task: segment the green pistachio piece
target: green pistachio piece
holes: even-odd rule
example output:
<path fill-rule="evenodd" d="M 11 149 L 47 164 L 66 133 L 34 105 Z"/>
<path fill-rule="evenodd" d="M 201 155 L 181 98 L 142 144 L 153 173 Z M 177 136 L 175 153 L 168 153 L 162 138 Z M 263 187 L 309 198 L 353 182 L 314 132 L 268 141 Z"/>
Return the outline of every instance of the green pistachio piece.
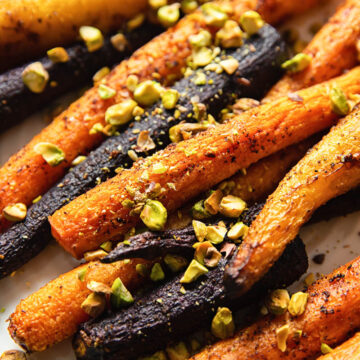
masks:
<path fill-rule="evenodd" d="M 113 243 L 111 241 L 107 241 L 103 243 L 100 246 L 100 248 L 107 252 L 110 252 L 112 249 Z"/>
<path fill-rule="evenodd" d="M 219 210 L 223 215 L 228 217 L 235 218 L 241 215 L 241 214 L 246 208 L 246 203 L 240 198 L 232 195 L 228 195 L 224 197 L 223 197 L 220 203 L 220 210 Z"/>
<path fill-rule="evenodd" d="M 224 69 L 227 74 L 232 75 L 237 70 L 239 66 L 239 62 L 234 58 L 230 58 L 220 61 L 220 66 Z"/>
<path fill-rule="evenodd" d="M 154 200 L 148 199 L 146 202 L 144 207 L 140 214 L 140 217 L 144 224 L 151 230 L 155 231 L 159 231 L 163 229 L 166 223 L 167 219 L 167 209 L 163 206 L 161 202 Z"/>
<path fill-rule="evenodd" d="M 199 263 L 208 267 L 216 267 L 218 264 L 221 258 L 221 254 L 209 241 L 205 241 L 205 242 L 198 243 L 194 245 L 195 249 L 196 249 L 194 257 Z"/>
<path fill-rule="evenodd" d="M 215 4 L 211 3 L 207 3 L 201 6 L 201 8 L 204 15 L 206 24 L 217 27 L 222 27 L 225 23 L 228 18 L 227 14 L 225 13 L 221 7 Z"/>
<path fill-rule="evenodd" d="M 85 278 L 87 272 L 87 268 L 85 267 L 81 269 L 80 269 L 77 274 L 78 279 L 82 282 L 86 279 Z"/>
<path fill-rule="evenodd" d="M 212 192 L 210 196 L 204 201 L 204 206 L 206 211 L 212 215 L 216 215 L 219 212 L 220 208 L 220 203 L 223 196 L 223 195 L 222 191 L 218 189 L 218 190 Z"/>
<path fill-rule="evenodd" d="M 268 310 L 273 314 L 277 315 L 281 315 L 285 313 L 287 311 L 290 300 L 290 297 L 288 291 L 284 289 L 279 289 L 272 291 L 266 299 L 265 303 Z"/>
<path fill-rule="evenodd" d="M 108 67 L 103 67 L 100 69 L 94 74 L 92 79 L 94 83 L 98 83 L 100 81 L 107 75 L 110 73 L 110 68 Z"/>
<path fill-rule="evenodd" d="M 117 126 L 125 124 L 131 120 L 133 116 L 132 113 L 134 109 L 137 104 L 134 100 L 130 99 L 126 100 L 125 100 L 120 103 L 113 105 L 108 108 L 107 109 L 105 115 L 105 119 L 108 124 Z"/>
<path fill-rule="evenodd" d="M 134 92 L 139 82 L 139 80 L 137 76 L 132 74 L 127 77 L 126 84 L 127 88 L 132 92 Z"/>
<path fill-rule="evenodd" d="M 298 316 L 302 315 L 305 311 L 309 295 L 309 294 L 301 292 L 296 292 L 298 293 L 293 294 L 291 298 L 289 303 L 288 308 L 289 313 L 293 316 Z"/>
<path fill-rule="evenodd" d="M 131 31 L 141 26 L 145 19 L 145 14 L 141 13 L 135 16 L 127 22 L 127 27 L 128 31 Z"/>
<path fill-rule="evenodd" d="M 116 50 L 120 52 L 124 51 L 126 48 L 128 44 L 127 40 L 124 34 L 120 33 L 118 33 L 110 37 L 110 39 L 111 43 Z"/>
<path fill-rule="evenodd" d="M 182 1 L 181 2 L 181 10 L 186 14 L 188 14 L 192 12 L 198 8 L 198 2 L 195 0 L 184 0 Z"/>
<path fill-rule="evenodd" d="M 203 67 L 207 65 L 212 61 L 213 57 L 213 52 L 210 48 L 206 47 L 200 47 L 202 48 L 197 48 L 193 50 L 192 55 L 192 62 L 195 67 Z"/>
<path fill-rule="evenodd" d="M 134 91 L 134 99 L 139 103 L 145 106 L 149 106 L 153 104 L 160 99 L 163 89 L 159 83 L 155 81 L 147 80 L 137 85 Z"/>
<path fill-rule="evenodd" d="M 58 165 L 65 160 L 65 154 L 60 148 L 55 145 L 51 143 L 43 142 L 39 143 L 34 146 L 34 151 L 42 156 L 45 161 L 51 166 L 54 167 Z"/>
<path fill-rule="evenodd" d="M 111 288 L 105 284 L 92 280 L 87 284 L 87 288 L 91 291 L 95 293 L 105 294 L 106 295 L 110 295 L 112 292 Z"/>
<path fill-rule="evenodd" d="M 86 156 L 82 155 L 77 156 L 72 162 L 71 165 L 76 166 L 78 165 L 85 160 L 86 160 Z"/>
<path fill-rule="evenodd" d="M 180 9 L 179 11 L 180 5 L 177 3 L 175 3 L 171 5 L 167 5 L 160 7 L 157 13 L 158 19 L 163 26 L 168 27 L 172 26 L 179 20 L 180 16 Z"/>
<path fill-rule="evenodd" d="M 0 357 L 1 360 L 27 360 L 28 358 L 25 352 L 18 350 L 9 350 L 4 352 L 3 352 L 1 356 Z"/>
<path fill-rule="evenodd" d="M 287 351 L 286 350 L 287 344 L 286 346 L 287 339 L 289 335 L 290 330 L 289 329 L 289 325 L 287 324 L 283 326 L 277 329 L 276 328 L 277 345 L 278 349 L 283 352 Z"/>
<path fill-rule="evenodd" d="M 330 346 L 325 343 L 322 343 L 321 346 L 321 351 L 323 355 L 325 355 L 332 352 L 333 350 Z"/>
<path fill-rule="evenodd" d="M 24 69 L 22 73 L 22 77 L 23 83 L 27 86 L 29 90 L 35 93 L 39 93 L 43 92 L 46 86 L 49 79 L 49 74 L 45 69 L 41 62 L 35 62 L 30 64 Z"/>
<path fill-rule="evenodd" d="M 84 258 L 86 262 L 88 262 L 98 260 L 106 256 L 107 256 L 107 252 L 101 249 L 97 249 L 99 250 L 91 251 L 84 253 Z"/>
<path fill-rule="evenodd" d="M 143 277 L 147 277 L 149 275 L 149 271 L 148 267 L 144 264 L 137 264 L 136 267 L 136 271 L 139 275 Z"/>
<path fill-rule="evenodd" d="M 257 33 L 265 24 L 265 23 L 260 14 L 255 11 L 249 10 L 251 11 L 247 11 L 241 16 L 240 23 L 245 32 L 250 36 Z"/>
<path fill-rule="evenodd" d="M 100 30 L 97 28 L 90 26 L 81 26 L 79 30 L 80 36 L 85 43 L 89 52 L 93 52 L 99 49 L 103 46 L 104 40 L 103 36 Z"/>
<path fill-rule="evenodd" d="M 111 288 L 112 292 L 110 299 L 111 304 L 114 309 L 118 309 L 125 306 L 129 305 L 134 302 L 134 300 L 131 294 L 122 282 L 120 278 L 117 278 L 113 283 Z"/>
<path fill-rule="evenodd" d="M 342 116 L 347 115 L 350 111 L 350 106 L 346 96 L 342 90 L 342 89 L 336 86 L 334 86 L 330 91 L 330 98 L 332 110 L 337 114 Z"/>
<path fill-rule="evenodd" d="M 194 258 L 189 265 L 180 281 L 180 283 L 191 283 L 198 279 L 201 276 L 207 273 L 208 273 L 208 269 L 202 265 L 197 261 Z"/>
<path fill-rule="evenodd" d="M 92 293 L 82 302 L 81 307 L 85 313 L 94 318 L 98 317 L 99 316 L 104 312 L 106 305 L 106 299 L 104 294 L 96 293 Z"/>
<path fill-rule="evenodd" d="M 227 232 L 227 231 L 226 227 L 221 226 L 217 225 L 212 225 L 214 226 L 208 226 L 207 229 L 207 233 L 205 239 L 209 241 L 213 244 L 220 244 L 224 239 Z"/>
<path fill-rule="evenodd" d="M 178 255 L 170 254 L 168 254 L 164 257 L 164 261 L 165 263 L 171 271 L 175 273 L 178 272 L 183 269 L 188 265 L 188 261 L 184 258 Z"/>
<path fill-rule="evenodd" d="M 163 6 L 167 5 L 167 0 L 149 0 L 149 4 L 153 9 L 157 9 Z"/>
<path fill-rule="evenodd" d="M 206 85 L 206 81 L 207 79 L 205 74 L 201 71 L 197 71 L 195 76 L 193 80 L 194 84 L 200 86 Z"/>
<path fill-rule="evenodd" d="M 98 88 L 98 93 L 101 99 L 109 99 L 115 96 L 116 94 L 116 90 L 113 89 L 104 84 L 100 84 Z"/>
<path fill-rule="evenodd" d="M 161 263 L 155 263 L 152 268 L 150 274 L 150 279 L 155 282 L 161 281 L 162 280 L 165 278 L 165 275 L 163 270 L 160 264 Z"/>
<path fill-rule="evenodd" d="M 37 196 L 34 200 L 33 198 L 32 202 L 34 204 L 40 201 L 42 197 L 42 195 Z"/>
<path fill-rule="evenodd" d="M 204 241 L 205 238 L 207 233 L 207 227 L 203 222 L 195 220 L 194 221 L 193 219 L 192 224 L 197 240 L 200 242 Z"/>
<path fill-rule="evenodd" d="M 207 211 L 205 209 L 204 204 L 204 200 L 200 200 L 194 204 L 191 211 L 193 219 L 194 218 L 200 220 L 205 219 L 211 217 L 211 214 Z"/>
<path fill-rule="evenodd" d="M 243 222 L 238 222 L 232 226 L 229 231 L 227 235 L 231 240 L 237 240 L 237 239 L 245 237 L 247 235 L 249 228 L 250 227 L 246 226 Z"/>
<path fill-rule="evenodd" d="M 3 215 L 8 221 L 15 222 L 22 221 L 26 216 L 27 212 L 27 208 L 25 204 L 21 203 L 18 203 L 6 206 L 3 210 Z"/>
<path fill-rule="evenodd" d="M 205 30 L 201 30 L 198 34 L 192 35 L 189 37 L 189 41 L 192 47 L 196 48 L 207 47 L 211 45 L 212 41 L 212 36 L 209 32 Z"/>
<path fill-rule="evenodd" d="M 234 335 L 235 327 L 235 326 L 231 310 L 225 307 L 219 307 L 216 314 L 213 319 L 211 325 L 211 331 L 214 336 L 218 338 L 223 340 L 229 338 Z"/>
<path fill-rule="evenodd" d="M 216 33 L 215 40 L 215 44 L 217 45 L 221 45 L 221 47 L 225 48 L 240 47 L 243 43 L 243 33 L 240 28 L 237 22 L 232 20 L 227 20 L 224 26 Z"/>
<path fill-rule="evenodd" d="M 312 60 L 312 56 L 303 53 L 299 53 L 292 58 L 284 62 L 281 66 L 282 68 L 291 73 L 295 73 L 299 72 L 303 70 L 309 66 Z"/>
<path fill-rule="evenodd" d="M 53 63 L 64 63 L 70 60 L 67 52 L 65 48 L 61 47 L 55 47 L 55 48 L 48 50 L 47 53 L 48 56 Z"/>
<path fill-rule="evenodd" d="M 186 360 L 190 358 L 190 354 L 184 342 L 180 342 L 174 345 L 166 347 L 166 352 L 169 358 L 169 360 Z"/>
<path fill-rule="evenodd" d="M 178 91 L 173 89 L 169 89 L 169 90 L 164 91 L 162 95 L 161 94 L 162 104 L 165 109 L 173 109 L 176 105 L 180 96 L 179 92 Z"/>

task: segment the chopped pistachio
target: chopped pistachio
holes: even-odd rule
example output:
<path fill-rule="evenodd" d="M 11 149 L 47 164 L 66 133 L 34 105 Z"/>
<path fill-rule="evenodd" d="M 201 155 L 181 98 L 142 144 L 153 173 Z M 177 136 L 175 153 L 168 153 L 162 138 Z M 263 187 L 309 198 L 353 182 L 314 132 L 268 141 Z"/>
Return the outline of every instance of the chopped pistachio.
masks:
<path fill-rule="evenodd" d="M 53 63 L 64 63 L 68 61 L 69 61 L 69 56 L 65 48 L 61 47 L 55 47 L 55 48 L 48 50 L 47 53 L 48 56 Z"/>
<path fill-rule="evenodd" d="M 137 117 L 143 115 L 145 111 L 142 107 L 138 106 L 136 106 L 133 111 L 132 115 L 135 116 L 135 120 L 137 120 Z"/>
<path fill-rule="evenodd" d="M 104 312 L 106 304 L 106 299 L 104 295 L 99 293 L 92 293 L 82 302 L 81 307 L 85 313 L 94 318 L 98 317 L 99 316 Z"/>
<path fill-rule="evenodd" d="M 107 256 L 107 252 L 101 249 L 97 249 L 99 250 L 91 251 L 84 253 L 84 258 L 86 262 L 95 261 L 93 260 L 98 260 L 106 256 Z"/>
<path fill-rule="evenodd" d="M 110 252 L 112 249 L 113 243 L 111 241 L 107 241 L 103 243 L 100 246 L 100 248 L 107 252 Z"/>
<path fill-rule="evenodd" d="M 152 168 L 153 173 L 156 174 L 162 174 L 166 172 L 168 168 L 168 167 L 164 165 L 161 163 L 155 163 Z"/>
<path fill-rule="evenodd" d="M 65 160 L 65 154 L 60 148 L 55 145 L 51 143 L 45 142 L 40 142 L 34 146 L 34 151 L 42 156 L 45 161 L 51 166 L 54 167 L 58 165 Z"/>
<path fill-rule="evenodd" d="M 300 339 L 302 336 L 303 331 L 301 330 L 295 330 L 293 333 L 293 338 L 296 340 Z"/>
<path fill-rule="evenodd" d="M 315 275 L 313 273 L 309 273 L 304 280 L 305 285 L 308 287 L 315 282 Z"/>
<path fill-rule="evenodd" d="M 287 345 L 286 344 L 289 333 L 289 325 L 287 324 L 283 326 L 277 329 L 276 328 L 277 346 L 280 351 L 285 352 L 286 350 Z"/>
<path fill-rule="evenodd" d="M 302 292 L 298 292 L 292 295 L 289 303 L 288 308 L 289 313 L 293 316 L 298 316 L 302 315 L 305 311 L 309 295 L 309 294 Z"/>
<path fill-rule="evenodd" d="M 149 80 L 147 80 L 137 85 L 134 91 L 134 99 L 142 105 L 147 106 L 149 106 L 153 104 L 160 99 L 161 94 L 163 90 L 161 86 L 158 82 Z"/>
<path fill-rule="evenodd" d="M 40 201 L 42 197 L 42 195 L 37 196 L 34 200 L 33 198 L 32 202 L 34 204 Z"/>
<path fill-rule="evenodd" d="M 158 9 L 157 15 L 158 19 L 163 26 L 168 27 L 172 26 L 173 25 L 179 20 L 180 16 L 180 9 L 179 11 L 180 5 L 181 4 L 175 3 L 174 4 L 168 5 L 163 6 Z"/>
<path fill-rule="evenodd" d="M 45 69 L 41 62 L 35 62 L 30 64 L 24 69 L 22 73 L 22 77 L 23 83 L 27 86 L 29 90 L 35 93 L 39 93 L 43 92 L 46 86 L 49 79 L 49 74 Z"/>
<path fill-rule="evenodd" d="M 260 102 L 257 100 L 250 98 L 241 98 L 237 100 L 236 104 L 234 104 L 233 108 L 233 112 L 237 114 L 241 113 L 258 106 L 260 105 Z"/>
<path fill-rule="evenodd" d="M 178 272 L 183 269 L 188 265 L 188 261 L 184 258 L 178 255 L 171 254 L 167 254 L 164 258 L 164 261 L 165 263 L 169 268 L 172 272 Z"/>
<path fill-rule="evenodd" d="M 3 352 L 1 356 L 0 357 L 1 360 L 27 360 L 28 358 L 25 352 L 18 350 L 9 350 L 4 352 Z"/>
<path fill-rule="evenodd" d="M 202 67 L 207 65 L 212 61 L 213 57 L 213 52 L 210 48 L 206 47 L 200 47 L 202 48 L 197 48 L 193 50 L 192 55 L 192 62 L 195 67 Z"/>
<path fill-rule="evenodd" d="M 281 66 L 284 69 L 291 73 L 294 73 L 299 72 L 303 70 L 309 66 L 312 60 L 312 58 L 309 54 L 299 53 L 292 58 L 284 62 Z"/>
<path fill-rule="evenodd" d="M 207 229 L 207 233 L 205 239 L 209 241 L 214 244 L 220 244 L 224 239 L 227 231 L 226 227 L 221 226 L 217 225 L 212 225 L 214 226 L 208 226 Z"/>
<path fill-rule="evenodd" d="M 94 74 L 92 79 L 94 83 L 96 83 L 100 81 L 107 75 L 110 73 L 110 68 L 108 67 L 103 67 L 100 69 Z"/>
<path fill-rule="evenodd" d="M 290 297 L 288 291 L 285 289 L 278 289 L 271 292 L 266 299 L 266 304 L 267 308 L 272 314 L 277 315 L 281 315 L 285 313 L 288 308 Z"/>
<path fill-rule="evenodd" d="M 324 355 L 332 352 L 333 350 L 330 346 L 325 343 L 322 343 L 321 346 L 321 351 L 323 355 L 324 353 Z"/>
<path fill-rule="evenodd" d="M 236 240 L 242 238 L 243 238 L 247 235 L 249 228 L 250 227 L 246 226 L 243 222 L 238 222 L 232 226 L 229 231 L 227 235 L 231 240 Z"/>
<path fill-rule="evenodd" d="M 196 249 L 194 257 L 199 263 L 208 267 L 216 267 L 218 264 L 221 258 L 221 254 L 209 241 L 205 241 L 205 242 L 198 243 L 193 246 L 197 245 L 196 246 Z"/>
<path fill-rule="evenodd" d="M 205 30 L 201 30 L 198 34 L 192 35 L 189 37 L 189 41 L 192 47 L 199 48 L 203 47 L 207 47 L 211 45 L 212 40 L 212 36 L 209 32 Z"/>
<path fill-rule="evenodd" d="M 118 33 L 110 37 L 110 39 L 111 43 L 116 50 L 120 52 L 124 51 L 126 48 L 128 44 L 127 40 L 124 34 L 120 33 Z"/>
<path fill-rule="evenodd" d="M 207 233 L 207 227 L 203 222 L 195 220 L 194 221 L 193 219 L 192 224 L 197 240 L 200 242 L 204 241 L 205 237 Z"/>
<path fill-rule="evenodd" d="M 157 9 L 163 6 L 167 5 L 167 0 L 149 0 L 149 4 L 153 9 Z"/>
<path fill-rule="evenodd" d="M 137 264 L 136 267 L 136 271 L 139 275 L 143 277 L 147 277 L 149 275 L 149 271 L 148 268 L 145 264 Z"/>
<path fill-rule="evenodd" d="M 134 300 L 131 294 L 122 282 L 120 278 L 117 278 L 113 283 L 111 288 L 112 292 L 110 299 L 111 304 L 114 309 L 118 309 L 124 306 L 126 306 L 134 302 Z"/>
<path fill-rule="evenodd" d="M 154 200 L 148 199 L 145 204 L 145 205 L 140 214 L 140 217 L 143 222 L 149 229 L 154 231 L 158 231 L 163 229 L 166 223 L 167 219 L 167 209 L 163 206 L 161 202 Z"/>
<path fill-rule="evenodd" d="M 17 203 L 10 205 L 6 206 L 3 210 L 3 215 L 8 221 L 15 222 L 22 221 L 26 216 L 27 212 L 27 208 L 25 204 L 21 203 Z"/>
<path fill-rule="evenodd" d="M 117 91 L 104 84 L 100 84 L 98 88 L 98 93 L 101 99 L 109 99 L 115 96 Z"/>
<path fill-rule="evenodd" d="M 150 136 L 149 137 L 149 132 L 148 130 L 144 130 L 139 133 L 137 140 L 137 151 L 141 151 L 142 152 L 151 150 L 155 148 L 156 146 L 154 142 Z"/>
<path fill-rule="evenodd" d="M 232 20 L 227 20 L 224 26 L 216 33 L 215 40 L 215 44 L 217 45 L 221 45 L 221 47 L 225 48 L 240 47 L 243 43 L 243 33 L 240 28 L 237 22 Z"/>
<path fill-rule="evenodd" d="M 82 282 L 85 280 L 86 272 L 87 272 L 87 268 L 85 267 L 81 269 L 80 269 L 77 274 L 78 279 Z"/>
<path fill-rule="evenodd" d="M 348 102 L 347 98 L 342 89 L 336 86 L 335 86 L 331 88 L 329 96 L 330 96 L 331 106 L 333 111 L 337 114 L 342 116 L 347 115 L 350 111 L 350 106 Z"/>
<path fill-rule="evenodd" d="M 81 155 L 77 156 L 72 162 L 71 165 L 76 166 L 78 165 L 85 160 L 86 160 L 87 157 L 83 155 Z"/>
<path fill-rule="evenodd" d="M 199 86 L 206 85 L 206 76 L 203 72 L 199 71 L 197 73 L 196 71 L 195 77 L 193 79 L 194 84 Z"/>
<path fill-rule="evenodd" d="M 130 159 L 135 162 L 139 160 L 139 158 L 135 151 L 133 150 L 129 150 L 127 153 Z"/>
<path fill-rule="evenodd" d="M 135 16 L 127 22 L 127 27 L 128 31 L 131 31 L 141 26 L 145 19 L 145 14 L 141 13 Z"/>
<path fill-rule="evenodd" d="M 174 345 L 166 347 L 166 352 L 169 358 L 169 360 L 186 360 L 190 358 L 190 354 L 184 342 L 180 342 Z"/>
<path fill-rule="evenodd" d="M 201 276 L 207 273 L 208 273 L 208 269 L 202 265 L 197 261 L 193 259 L 187 268 L 183 276 L 180 281 L 180 283 L 190 283 L 195 281 Z"/>
<path fill-rule="evenodd" d="M 87 288 L 91 291 L 96 293 L 107 294 L 105 295 L 110 295 L 112 291 L 110 287 L 105 284 L 92 280 L 87 284 Z"/>
<path fill-rule="evenodd" d="M 90 136 L 91 135 L 99 133 L 103 133 L 104 131 L 104 126 L 100 123 L 95 123 L 89 131 Z"/>
<path fill-rule="evenodd" d="M 134 100 L 130 99 L 126 100 L 125 100 L 120 103 L 111 106 L 106 110 L 105 117 L 106 122 L 109 124 L 117 126 L 126 124 L 128 122 L 132 119 L 132 113 L 134 109 L 137 104 Z"/>
<path fill-rule="evenodd" d="M 169 90 L 164 91 L 162 95 L 161 94 L 162 104 L 165 109 L 173 109 L 176 105 L 180 96 L 179 92 L 177 90 L 173 89 L 169 89 Z"/>
<path fill-rule="evenodd" d="M 233 335 L 235 330 L 235 326 L 231 310 L 225 307 L 219 307 L 216 314 L 213 319 L 211 325 L 211 331 L 214 336 L 223 340 L 229 338 Z"/>
<path fill-rule="evenodd" d="M 232 195 L 228 195 L 224 197 L 223 197 L 220 203 L 220 210 L 219 210 L 223 215 L 228 217 L 235 218 L 241 215 L 241 214 L 246 208 L 246 203 L 240 198 Z"/>
<path fill-rule="evenodd" d="M 220 208 L 220 203 L 223 196 L 223 195 L 222 191 L 218 189 L 218 190 L 212 192 L 210 196 L 204 201 L 204 206 L 206 211 L 211 214 L 214 215 L 215 215 L 219 212 Z"/>
<path fill-rule="evenodd" d="M 182 0 L 181 3 L 181 10 L 186 14 L 188 14 L 192 12 L 197 9 L 198 5 L 198 2 L 195 0 Z"/>
<path fill-rule="evenodd" d="M 89 52 L 93 52 L 99 49 L 103 46 L 104 40 L 103 36 L 101 32 L 98 28 L 90 26 L 81 26 L 79 30 L 80 36 L 85 43 Z"/>
<path fill-rule="evenodd" d="M 225 13 L 221 7 L 215 4 L 209 3 L 205 3 L 201 8 L 204 15 L 206 24 L 217 27 L 222 27 L 225 23 L 228 18 L 227 14 Z"/>
<path fill-rule="evenodd" d="M 249 10 L 251 11 L 247 11 L 241 16 L 240 23 L 245 32 L 250 36 L 257 33 L 265 24 L 265 23 L 260 14 L 255 11 Z"/>
<path fill-rule="evenodd" d="M 155 282 L 163 280 L 165 277 L 165 275 L 163 270 L 160 264 L 161 263 L 155 263 L 152 268 L 150 274 L 150 279 Z"/>
<path fill-rule="evenodd" d="M 213 126 L 206 123 L 181 123 L 179 124 L 174 126 L 170 128 L 169 133 L 169 137 L 172 142 L 179 142 L 183 140 L 186 140 L 196 133 L 204 131 L 210 127 Z"/>
<path fill-rule="evenodd" d="M 204 200 L 200 200 L 194 204 L 191 211 L 193 218 L 200 220 L 205 219 L 211 217 L 211 214 L 207 211 L 206 210 L 204 206 Z"/>
<path fill-rule="evenodd" d="M 138 86 L 139 81 L 138 77 L 136 75 L 132 74 L 127 77 L 126 84 L 127 88 L 132 92 L 134 92 L 136 88 L 137 84 Z"/>
<path fill-rule="evenodd" d="M 227 74 L 232 75 L 237 70 L 239 66 L 239 62 L 234 58 L 230 58 L 232 57 L 229 58 L 221 61 L 220 62 L 221 67 L 225 70 Z"/>

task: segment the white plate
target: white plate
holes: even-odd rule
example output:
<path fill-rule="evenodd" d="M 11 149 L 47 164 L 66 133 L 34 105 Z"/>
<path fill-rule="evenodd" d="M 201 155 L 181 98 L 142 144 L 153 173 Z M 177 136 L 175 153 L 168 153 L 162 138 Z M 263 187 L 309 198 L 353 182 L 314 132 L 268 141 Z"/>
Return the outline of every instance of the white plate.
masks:
<path fill-rule="evenodd" d="M 78 262 L 73 259 L 53 242 L 47 249 L 26 265 L 12 277 L 0 281 L 0 309 L 4 306 L 5 312 L 0 315 L 0 354 L 6 350 L 18 348 L 8 334 L 6 320 L 13 311 L 20 300 L 38 289 L 52 279 L 76 266 Z M 360 224 L 359 219 L 360 211 L 345 217 L 338 218 L 304 228 L 301 232 L 301 236 L 305 241 L 310 261 L 309 272 L 320 273 L 327 273 L 338 266 L 351 260 L 360 254 Z M 4 163 L 12 153 L 17 150 L 42 128 L 46 125 L 41 113 L 33 116 L 20 125 L 0 135 L 0 164 Z M 310 36 L 308 31 L 309 25 L 316 21 L 326 19 L 333 11 L 340 0 L 328 1 L 327 6 L 315 10 L 309 15 L 299 17 L 291 23 L 291 27 L 295 26 L 301 28 L 302 38 L 308 40 Z M 59 359 L 75 359 L 71 347 L 70 341 L 68 340 L 42 353 L 32 355 L 30 359 Z M 326 253 L 325 262 L 321 265 L 317 265 L 311 260 L 314 255 L 320 253 Z M 301 286 L 301 280 L 297 286 Z"/>

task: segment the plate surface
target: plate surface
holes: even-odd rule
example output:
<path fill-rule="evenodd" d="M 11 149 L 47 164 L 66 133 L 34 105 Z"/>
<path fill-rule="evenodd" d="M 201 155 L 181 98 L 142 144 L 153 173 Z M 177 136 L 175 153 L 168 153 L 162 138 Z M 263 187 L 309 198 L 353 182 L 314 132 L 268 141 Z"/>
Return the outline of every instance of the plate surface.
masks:
<path fill-rule="evenodd" d="M 4 307 L 6 312 L 0 314 L 0 354 L 6 350 L 18 348 L 8 334 L 6 320 L 13 311 L 20 300 L 38 289 L 52 279 L 76 266 L 78 262 L 72 258 L 54 242 L 38 256 L 26 265 L 12 277 L 0 281 L 0 309 Z M 347 216 L 334 219 L 328 222 L 324 222 L 314 225 L 305 227 L 301 232 L 301 236 L 305 241 L 310 261 L 309 273 L 324 274 L 360 255 L 360 211 Z M 23 123 L 0 136 L 0 164 L 4 164 L 8 157 L 23 145 L 46 124 L 43 113 L 34 115 Z M 300 29 L 302 39 L 309 40 L 311 36 L 308 30 L 310 25 L 319 21 L 323 22 L 332 14 L 339 0 L 328 1 L 326 5 L 294 20 L 288 27 Z M 31 359 L 43 360 L 54 359 L 60 360 L 65 359 L 70 360 L 75 358 L 72 351 L 70 341 L 66 341 L 40 354 L 32 354 Z M 315 255 L 321 253 L 326 254 L 324 263 L 320 265 L 315 264 L 311 259 Z M 296 284 L 291 288 L 302 288 L 302 279 Z M 63 98 L 62 102 L 67 103 L 70 98 Z"/>

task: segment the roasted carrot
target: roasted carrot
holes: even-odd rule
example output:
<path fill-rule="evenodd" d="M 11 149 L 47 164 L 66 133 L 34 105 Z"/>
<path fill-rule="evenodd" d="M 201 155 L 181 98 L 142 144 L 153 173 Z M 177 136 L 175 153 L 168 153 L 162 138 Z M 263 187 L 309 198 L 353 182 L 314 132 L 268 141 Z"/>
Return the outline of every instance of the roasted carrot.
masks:
<path fill-rule="evenodd" d="M 71 44 L 78 36 L 78 30 L 81 25 L 92 25 L 98 27 L 104 31 L 115 30 L 119 29 L 124 19 L 131 17 L 146 9 L 148 0 L 126 0 L 105 2 L 101 0 L 93 0 L 82 2 L 75 0 L 62 1 L 58 0 L 43 1 L 39 0 L 24 0 L 20 1 L 2 0 L 0 11 L 0 70 L 33 58 L 42 54 L 51 47 Z"/>
<path fill-rule="evenodd" d="M 312 56 L 312 63 L 304 70 L 295 74 L 286 76 L 276 84 L 266 97 L 265 102 L 288 93 L 325 81 L 341 74 L 344 70 L 352 68 L 357 62 L 356 42 L 360 35 L 360 4 L 358 0 L 346 0 L 338 9 L 334 16 L 328 22 L 315 36 L 303 52 Z"/>
<path fill-rule="evenodd" d="M 29 205 L 33 199 L 42 194 L 52 186 L 58 179 L 62 177 L 74 158 L 89 151 L 101 142 L 102 136 L 98 134 L 89 136 L 89 131 L 95 123 L 104 123 L 104 115 L 107 108 L 111 105 L 129 97 L 130 94 L 126 87 L 126 80 L 129 74 L 136 74 L 140 81 L 151 78 L 155 74 L 157 79 L 164 83 L 168 80 L 180 75 L 186 59 L 190 55 L 191 51 L 188 39 L 191 34 L 195 34 L 202 28 L 207 28 L 202 13 L 198 12 L 187 16 L 175 26 L 140 49 L 127 61 L 122 62 L 106 79 L 106 84 L 119 92 L 114 98 L 105 101 L 101 100 L 95 87 L 74 103 L 39 134 L 17 153 L 0 169 L 0 232 L 8 227 L 9 223 L 3 218 L 2 211 L 7 205 L 19 202 Z M 231 0 L 226 2 L 233 10 L 231 17 L 237 20 L 243 11 L 259 6 L 260 13 L 264 7 L 264 17 L 270 23 L 274 23 L 286 16 L 305 10 L 319 1 L 317 0 L 310 0 L 299 2 L 287 1 L 285 6 L 279 6 L 285 2 L 278 0 L 269 0 L 264 1 L 250 0 Z M 50 167 L 41 156 L 35 153 L 34 146 L 40 142 L 50 142 L 56 145 L 65 152 L 66 160 L 56 167 Z M 266 5 L 268 1 L 272 4 L 278 4 L 275 11 L 271 11 L 270 7 Z"/>
<path fill-rule="evenodd" d="M 322 343 L 333 346 L 343 341 L 360 326 L 360 298 L 359 294 L 360 286 L 360 257 L 339 268 L 332 273 L 322 278 L 312 285 L 307 291 L 310 296 L 304 314 L 297 317 L 291 317 L 289 313 L 276 317 L 267 316 L 249 327 L 238 332 L 235 337 L 218 343 L 207 348 L 192 358 L 192 360 L 219 359 L 225 360 L 260 359 L 272 360 L 285 359 L 293 360 L 310 359 L 314 356 L 319 355 Z M 277 344 L 276 330 L 285 325 L 289 325 L 289 335 L 286 343 L 287 347 L 285 352 L 280 351 Z M 296 337 L 296 330 L 302 330 L 302 336 Z"/>
<path fill-rule="evenodd" d="M 87 287 L 87 283 L 94 280 L 111 286 L 114 280 L 119 276 L 127 288 L 134 289 L 141 283 L 141 278 L 135 270 L 136 264 L 145 262 L 136 259 L 127 264 L 121 261 L 111 264 L 102 264 L 99 262 L 91 262 L 78 267 L 60 276 L 20 302 L 15 311 L 10 317 L 9 332 L 15 341 L 29 351 L 43 351 L 48 347 L 57 343 L 65 339 L 75 333 L 78 325 L 85 321 L 90 317 L 81 309 L 81 304 L 91 292 Z M 80 271 L 86 271 L 84 282 L 79 279 L 78 275 Z"/>
<path fill-rule="evenodd" d="M 360 357 L 360 333 L 356 333 L 353 337 L 348 340 L 334 349 L 333 351 L 325 355 L 319 357 L 317 360 L 352 360 L 359 359 Z"/>
<path fill-rule="evenodd" d="M 258 280 L 262 277 L 282 253 L 288 243 L 294 239 L 300 228 L 311 216 L 314 211 L 331 199 L 346 192 L 360 184 L 360 110 L 356 109 L 329 132 L 285 177 L 280 183 L 276 190 L 268 199 L 263 209 L 251 226 L 248 233 L 240 247 L 237 255 L 226 272 L 227 284 L 229 290 L 237 294 L 245 292 Z"/>
<path fill-rule="evenodd" d="M 163 188 L 158 198 L 168 210 L 172 211 L 193 197 L 260 159 L 332 125 L 339 117 L 332 111 L 327 89 L 335 85 L 341 87 L 347 94 L 360 92 L 359 68 L 356 68 L 346 74 L 330 81 L 298 92 L 299 99 L 294 100 L 284 97 L 234 117 L 226 123 L 218 126 L 210 131 L 206 131 L 188 140 L 169 147 L 144 160 L 138 161 L 131 169 L 126 170 L 71 202 L 49 217 L 53 235 L 66 250 L 76 257 L 81 257 L 85 251 L 96 248 L 104 241 L 125 232 L 137 223 L 138 216 L 130 214 L 130 209 L 122 204 L 125 199 L 132 199 L 135 193 L 144 193 L 151 183 L 158 183 Z M 166 169 L 165 173 L 160 174 L 154 169 L 160 165 Z M 146 169 L 146 181 L 142 175 Z M 176 187 L 168 186 L 169 182 Z"/>

